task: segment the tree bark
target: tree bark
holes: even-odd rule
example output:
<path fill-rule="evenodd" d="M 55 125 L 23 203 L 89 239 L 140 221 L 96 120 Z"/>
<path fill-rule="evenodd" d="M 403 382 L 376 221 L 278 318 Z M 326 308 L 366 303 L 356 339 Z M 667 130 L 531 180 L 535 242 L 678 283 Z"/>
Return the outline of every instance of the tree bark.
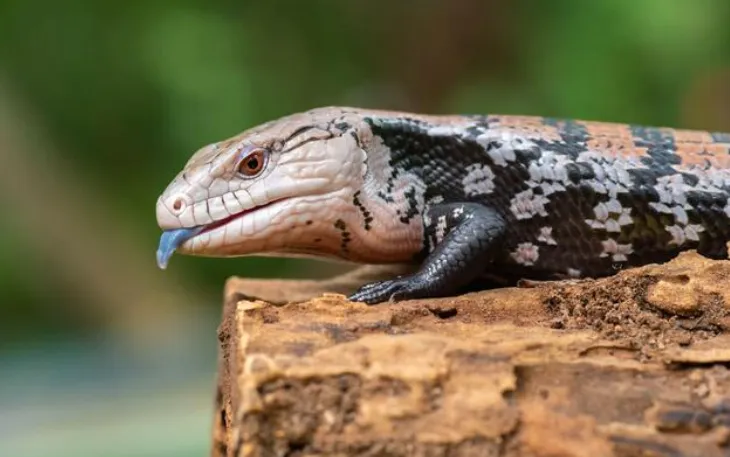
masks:
<path fill-rule="evenodd" d="M 342 295 L 322 293 L 330 289 L 345 294 L 358 282 L 255 281 L 231 278 L 226 285 L 223 321 L 219 329 L 220 351 L 213 456 L 632 456 L 730 456 L 730 272 L 730 261 L 712 261 L 690 252 L 661 267 L 656 265 L 622 271 L 613 277 L 596 280 L 554 282 L 472 293 L 456 297 L 367 306 L 348 302 Z"/>

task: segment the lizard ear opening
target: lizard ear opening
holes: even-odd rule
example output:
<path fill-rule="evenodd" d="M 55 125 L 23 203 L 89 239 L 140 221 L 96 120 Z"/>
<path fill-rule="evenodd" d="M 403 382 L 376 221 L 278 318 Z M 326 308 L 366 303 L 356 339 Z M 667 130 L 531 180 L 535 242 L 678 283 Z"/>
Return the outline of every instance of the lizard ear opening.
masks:
<path fill-rule="evenodd" d="M 255 148 L 242 151 L 240 160 L 237 165 L 237 170 L 239 174 L 247 178 L 257 177 L 262 172 L 266 165 L 268 160 L 268 150 L 261 148 Z"/>

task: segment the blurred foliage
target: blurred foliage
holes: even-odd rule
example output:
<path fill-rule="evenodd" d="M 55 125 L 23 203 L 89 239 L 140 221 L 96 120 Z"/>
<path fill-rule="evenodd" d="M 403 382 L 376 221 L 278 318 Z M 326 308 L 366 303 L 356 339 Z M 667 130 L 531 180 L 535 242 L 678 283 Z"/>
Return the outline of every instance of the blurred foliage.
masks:
<path fill-rule="evenodd" d="M 0 69 L 13 93 L 30 108 L 40 132 L 47 136 L 86 192 L 103 201 L 116 226 L 122 226 L 153 265 L 158 232 L 153 214 L 156 197 L 196 148 L 272 118 L 317 106 L 339 104 L 433 112 L 520 113 L 713 129 L 730 129 L 730 2 L 724 0 L 569 1 L 487 0 L 435 1 L 271 1 L 175 0 L 114 2 L 27 0 L 1 0 L 0 5 Z M 66 312 L 84 295 L 46 263 L 35 239 L 13 218 L 16 206 L 25 204 L 22 195 L 8 195 L 0 200 L 4 216 L 0 224 L 0 282 L 3 309 L 0 342 L 90 329 L 97 321 Z M 184 278 L 180 286 L 201 288 L 207 300 L 196 304 L 217 313 L 222 282 L 228 275 L 281 276 L 303 274 L 304 261 L 265 259 L 219 260 L 176 256 L 168 271 L 149 274 Z M 46 231 L 53 231 L 56 221 L 47 219 Z M 44 158 L 27 157 L 41 168 Z M 33 186 L 33 173 L 25 179 Z"/>
<path fill-rule="evenodd" d="M 175 256 L 165 272 L 155 268 L 155 251 L 159 235 L 153 206 L 158 195 L 197 148 L 276 117 L 324 105 L 346 105 L 425 112 L 528 114 L 730 131 L 730 2 L 726 0 L 453 0 L 286 0 L 272 1 L 174 0 L 110 2 L 86 0 L 0 0 L 0 335 L 0 450 L 1 455 L 200 455 L 207 446 L 216 344 L 215 332 L 223 283 L 228 276 L 315 276 L 334 270 L 321 263 L 311 269 L 309 261 L 252 258 L 227 260 Z"/>

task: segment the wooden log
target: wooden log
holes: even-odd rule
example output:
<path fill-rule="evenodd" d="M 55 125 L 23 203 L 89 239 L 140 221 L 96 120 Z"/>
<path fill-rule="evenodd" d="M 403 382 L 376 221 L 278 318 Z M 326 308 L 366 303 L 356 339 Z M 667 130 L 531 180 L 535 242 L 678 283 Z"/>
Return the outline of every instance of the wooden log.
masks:
<path fill-rule="evenodd" d="M 336 283 L 345 294 L 345 282 L 252 281 L 231 277 L 226 286 L 223 320 L 219 329 L 220 353 L 213 456 L 684 456 L 713 457 L 730 455 L 730 261 L 712 261 L 690 252 L 663 266 L 654 265 L 620 272 L 615 276 L 598 280 L 566 281 L 472 293 L 456 297 L 369 306 L 347 302 L 342 295 L 322 294 Z"/>

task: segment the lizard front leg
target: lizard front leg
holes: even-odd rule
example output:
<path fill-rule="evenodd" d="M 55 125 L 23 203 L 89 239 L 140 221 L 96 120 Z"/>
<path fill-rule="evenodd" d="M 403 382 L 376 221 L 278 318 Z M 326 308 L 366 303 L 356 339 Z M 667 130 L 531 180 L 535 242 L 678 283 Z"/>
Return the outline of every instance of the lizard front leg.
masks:
<path fill-rule="evenodd" d="M 506 226 L 504 219 L 490 207 L 474 203 L 450 203 L 434 205 L 427 210 L 424 219 L 424 232 L 429 238 L 427 245 L 431 247 L 430 252 L 418 270 L 414 274 L 400 276 L 393 279 L 375 282 L 365 285 L 348 298 L 353 301 L 375 304 L 389 300 L 396 301 L 418 298 L 428 298 L 444 296 L 453 294 L 480 276 L 499 250 Z"/>

